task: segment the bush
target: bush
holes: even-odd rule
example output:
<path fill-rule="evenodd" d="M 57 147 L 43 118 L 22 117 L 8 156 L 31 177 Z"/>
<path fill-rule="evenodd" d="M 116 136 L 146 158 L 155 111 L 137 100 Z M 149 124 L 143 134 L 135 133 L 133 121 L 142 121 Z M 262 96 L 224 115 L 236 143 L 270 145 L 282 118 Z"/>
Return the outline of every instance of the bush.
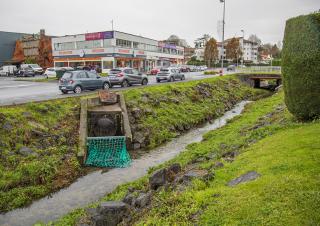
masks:
<path fill-rule="evenodd" d="M 216 71 L 206 71 L 205 70 L 204 75 L 214 75 L 219 73 Z"/>
<path fill-rule="evenodd" d="M 320 36 L 320 13 L 317 13 L 293 18 L 287 21 L 284 39 L 284 45 L 282 59 L 282 69 L 284 81 L 285 101 L 290 112 L 298 118 L 306 120 L 316 118 L 320 116 Z"/>

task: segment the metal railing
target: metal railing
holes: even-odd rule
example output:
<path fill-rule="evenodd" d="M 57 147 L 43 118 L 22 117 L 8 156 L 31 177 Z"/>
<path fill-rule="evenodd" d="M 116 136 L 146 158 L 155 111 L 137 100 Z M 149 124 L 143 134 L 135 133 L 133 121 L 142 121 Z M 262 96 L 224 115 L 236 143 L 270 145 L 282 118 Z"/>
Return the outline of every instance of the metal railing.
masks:
<path fill-rule="evenodd" d="M 281 67 L 279 66 L 254 66 L 250 67 L 241 68 L 243 67 L 241 67 L 237 68 L 237 71 L 241 73 L 281 73 Z"/>

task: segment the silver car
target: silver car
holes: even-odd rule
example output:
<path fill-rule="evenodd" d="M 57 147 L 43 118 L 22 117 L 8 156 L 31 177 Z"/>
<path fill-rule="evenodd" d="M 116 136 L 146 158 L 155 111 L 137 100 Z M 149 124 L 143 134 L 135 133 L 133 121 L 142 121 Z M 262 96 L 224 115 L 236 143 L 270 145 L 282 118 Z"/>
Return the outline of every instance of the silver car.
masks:
<path fill-rule="evenodd" d="M 147 76 L 143 74 L 138 72 L 136 69 L 130 68 L 118 68 L 110 70 L 109 77 L 108 75 L 111 86 L 117 85 L 121 85 L 123 87 L 127 87 L 132 85 L 135 84 L 147 85 L 148 84 L 148 80 Z"/>
<path fill-rule="evenodd" d="M 176 80 L 185 80 L 185 75 L 183 73 L 182 74 L 178 68 L 161 68 L 159 73 L 156 75 L 156 79 L 158 83 L 164 80 L 170 82 L 174 82 Z"/>

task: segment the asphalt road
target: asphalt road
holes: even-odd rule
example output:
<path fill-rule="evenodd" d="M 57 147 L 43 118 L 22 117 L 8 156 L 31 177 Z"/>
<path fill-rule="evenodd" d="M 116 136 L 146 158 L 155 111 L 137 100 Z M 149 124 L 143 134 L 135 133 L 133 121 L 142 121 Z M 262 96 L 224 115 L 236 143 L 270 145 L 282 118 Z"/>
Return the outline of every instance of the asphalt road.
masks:
<path fill-rule="evenodd" d="M 73 96 L 76 96 L 76 94 L 70 93 L 66 95 L 61 94 L 58 88 L 58 83 L 54 82 L 41 82 L 19 81 L 15 81 L 15 78 L 6 78 L 0 77 L 0 106 L 19 104 L 31 102 L 36 101 L 41 101 L 62 98 Z M 190 73 L 185 73 L 186 81 L 197 80 L 215 76 L 209 75 L 205 75 L 201 72 L 192 72 Z M 160 83 L 160 84 L 156 82 L 155 76 L 149 76 L 149 85 L 164 85 L 169 83 L 164 82 Z M 110 90 L 123 90 L 123 88 L 116 86 Z M 95 91 L 89 91 L 85 92 L 79 95 L 84 95 L 89 94 Z M 140 87 L 140 85 L 136 85 L 127 89 L 130 89 Z"/>

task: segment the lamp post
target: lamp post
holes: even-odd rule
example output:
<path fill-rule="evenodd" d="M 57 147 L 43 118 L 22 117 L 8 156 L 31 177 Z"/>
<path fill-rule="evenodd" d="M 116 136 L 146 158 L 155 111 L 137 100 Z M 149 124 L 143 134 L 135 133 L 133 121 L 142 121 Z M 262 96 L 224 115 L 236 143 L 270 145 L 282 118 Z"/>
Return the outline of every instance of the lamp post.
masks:
<path fill-rule="evenodd" d="M 225 33 L 224 35 L 225 31 L 225 0 L 220 0 L 220 3 L 223 3 L 223 25 L 222 40 L 222 55 L 221 70 L 221 75 L 223 75 L 224 65 L 224 37 Z"/>
<path fill-rule="evenodd" d="M 245 31 L 242 29 L 241 31 L 243 35 L 242 36 L 242 64 L 241 64 L 243 68 L 244 60 L 244 41 Z"/>

